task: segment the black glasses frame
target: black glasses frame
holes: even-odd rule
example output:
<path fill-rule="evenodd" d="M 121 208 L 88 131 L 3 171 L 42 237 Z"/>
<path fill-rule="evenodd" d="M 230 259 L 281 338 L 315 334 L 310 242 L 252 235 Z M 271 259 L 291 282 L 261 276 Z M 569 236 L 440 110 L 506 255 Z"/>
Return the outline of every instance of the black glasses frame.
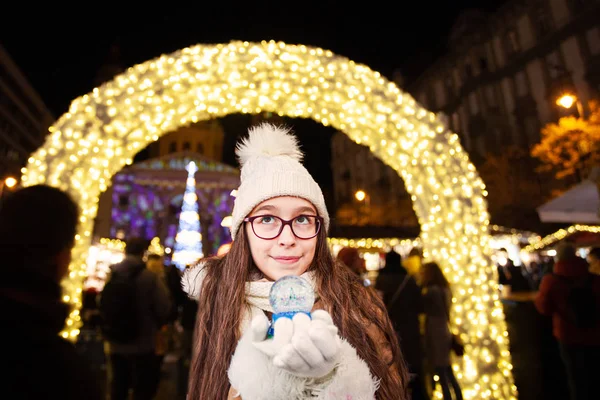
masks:
<path fill-rule="evenodd" d="M 278 237 L 282 232 L 285 226 L 289 225 L 292 233 L 297 238 L 303 240 L 308 240 L 313 238 L 317 236 L 324 221 L 322 217 L 315 215 L 299 215 L 290 220 L 285 220 L 277 216 L 273 215 L 266 214 L 264 215 L 260 215 L 249 217 L 244 218 L 243 222 L 250 222 L 252 229 L 253 233 L 259 238 L 265 240 L 272 240 Z M 281 221 L 282 223 L 279 230 L 275 236 L 267 238 L 261 236 L 256 233 L 254 226 L 253 221 L 259 218 L 263 218 L 266 217 L 270 217 L 275 218 Z M 296 219 L 303 216 L 315 218 L 317 222 L 317 227 L 315 231 L 315 234 L 309 237 L 301 237 L 296 234 L 293 228 L 292 222 Z"/>

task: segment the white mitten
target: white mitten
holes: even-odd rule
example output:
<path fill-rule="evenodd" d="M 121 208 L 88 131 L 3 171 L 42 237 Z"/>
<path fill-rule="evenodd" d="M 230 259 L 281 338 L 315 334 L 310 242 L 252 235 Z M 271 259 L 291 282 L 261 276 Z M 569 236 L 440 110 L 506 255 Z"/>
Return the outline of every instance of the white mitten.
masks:
<path fill-rule="evenodd" d="M 254 346 L 264 354 L 271 359 L 280 352 L 282 348 L 283 348 L 291 342 L 294 331 L 294 323 L 288 318 L 280 318 L 275 321 L 273 338 L 267 338 L 267 335 L 270 325 L 269 321 L 265 315 L 261 313 L 251 321 L 250 332 L 252 342 Z"/>
<path fill-rule="evenodd" d="M 282 347 L 273 358 L 274 365 L 285 370 L 294 375 L 307 378 L 321 378 L 329 374 L 335 367 L 338 361 L 340 352 L 340 339 L 337 334 L 338 330 L 333 323 L 331 316 L 325 310 L 317 310 L 311 313 L 312 319 L 304 313 L 296 314 L 293 318 L 293 334 L 290 342 Z M 275 332 L 280 327 L 276 323 Z"/>
<path fill-rule="evenodd" d="M 262 312 L 255 316 L 240 341 L 232 358 L 228 374 L 231 385 L 238 391 L 244 400 L 302 400 L 310 398 L 317 400 L 345 400 L 349 398 L 360 400 L 374 400 L 379 380 L 372 376 L 366 363 L 358 357 L 355 349 L 347 342 L 338 336 L 338 331 L 328 313 L 322 310 L 317 310 L 311 314 L 312 320 L 306 315 L 298 314 L 291 320 L 287 318 L 279 318 L 275 323 L 273 338 L 266 338 L 270 323 Z"/>

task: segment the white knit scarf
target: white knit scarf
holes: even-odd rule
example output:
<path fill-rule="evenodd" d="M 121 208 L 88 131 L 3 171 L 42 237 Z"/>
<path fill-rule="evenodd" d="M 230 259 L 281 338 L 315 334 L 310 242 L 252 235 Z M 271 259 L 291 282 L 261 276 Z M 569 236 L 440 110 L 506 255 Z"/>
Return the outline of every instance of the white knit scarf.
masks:
<path fill-rule="evenodd" d="M 254 281 L 252 282 L 246 282 L 245 290 L 246 292 L 246 300 L 249 304 L 267 312 L 273 312 L 273 309 L 269 301 L 269 293 L 274 282 L 270 281 Z M 310 271 L 301 275 L 301 277 L 307 280 L 312 287 L 315 293 L 315 300 L 318 299 L 315 280 L 314 276 L 314 272 Z"/>

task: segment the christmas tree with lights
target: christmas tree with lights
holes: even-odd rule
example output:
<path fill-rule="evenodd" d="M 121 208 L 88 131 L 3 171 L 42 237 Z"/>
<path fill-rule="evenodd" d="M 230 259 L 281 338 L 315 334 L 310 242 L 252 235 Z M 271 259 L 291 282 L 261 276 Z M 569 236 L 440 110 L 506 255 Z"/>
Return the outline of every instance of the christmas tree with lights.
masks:
<path fill-rule="evenodd" d="M 182 270 L 187 266 L 192 264 L 203 257 L 202 246 L 202 237 L 200 231 L 200 221 L 198 211 L 198 199 L 196 193 L 196 183 L 194 175 L 198 169 L 195 163 L 191 161 L 186 168 L 188 175 L 186 183 L 186 187 L 183 199 L 182 209 L 180 214 L 177 234 L 175 238 L 174 250 L 172 258 L 172 263 Z"/>

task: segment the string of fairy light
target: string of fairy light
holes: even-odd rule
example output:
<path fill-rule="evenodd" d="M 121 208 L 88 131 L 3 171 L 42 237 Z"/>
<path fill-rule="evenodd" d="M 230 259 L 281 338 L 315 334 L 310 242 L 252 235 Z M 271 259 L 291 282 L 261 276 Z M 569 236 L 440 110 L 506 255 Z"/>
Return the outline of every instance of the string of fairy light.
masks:
<path fill-rule="evenodd" d="M 585 225 L 575 224 L 577 225 L 572 225 L 566 228 L 557 230 L 557 231 L 531 243 L 527 246 L 523 248 L 523 251 L 528 252 L 534 252 L 542 249 L 546 247 L 554 244 L 578 232 L 600 233 L 600 226 L 595 226 Z"/>
<path fill-rule="evenodd" d="M 397 247 L 408 249 L 419 248 L 423 246 L 422 240 L 418 237 L 412 239 L 406 238 L 342 238 L 337 238 L 333 237 L 328 239 L 328 243 L 332 246 L 340 248 L 345 247 L 358 248 L 368 250 L 388 251 Z M 524 237 L 530 244 L 540 240 L 538 235 L 527 231 L 521 231 L 516 229 L 503 227 L 496 225 L 490 225 L 489 229 L 491 233 L 505 237 L 509 237 L 512 242 L 517 243 Z"/>
<path fill-rule="evenodd" d="M 85 256 L 90 243 L 99 194 L 107 188 L 113 175 L 130 162 L 136 153 L 165 133 L 187 124 L 235 113 L 259 113 L 267 111 L 283 116 L 309 118 L 344 132 L 355 142 L 368 146 L 372 152 L 397 171 L 404 180 L 421 227 L 421 239 L 426 257 L 439 261 L 454 287 L 453 323 L 467 344 L 465 357 L 455 360 L 454 367 L 463 387 L 465 399 L 516 399 L 516 388 L 513 384 L 506 329 L 488 244 L 490 239 L 485 186 L 460 144 L 458 136 L 448 131 L 440 119 L 378 73 L 365 66 L 319 48 L 275 42 L 248 43 L 235 41 L 227 44 L 193 46 L 132 67 L 112 80 L 73 101 L 68 112 L 60 117 L 52 127 L 44 145 L 31 156 L 22 178 L 25 185 L 44 183 L 67 190 L 81 204 L 82 214 L 69 276 L 64 280 L 65 300 L 75 306 L 61 335 L 74 339 L 79 334 L 82 281 L 85 277 Z"/>

